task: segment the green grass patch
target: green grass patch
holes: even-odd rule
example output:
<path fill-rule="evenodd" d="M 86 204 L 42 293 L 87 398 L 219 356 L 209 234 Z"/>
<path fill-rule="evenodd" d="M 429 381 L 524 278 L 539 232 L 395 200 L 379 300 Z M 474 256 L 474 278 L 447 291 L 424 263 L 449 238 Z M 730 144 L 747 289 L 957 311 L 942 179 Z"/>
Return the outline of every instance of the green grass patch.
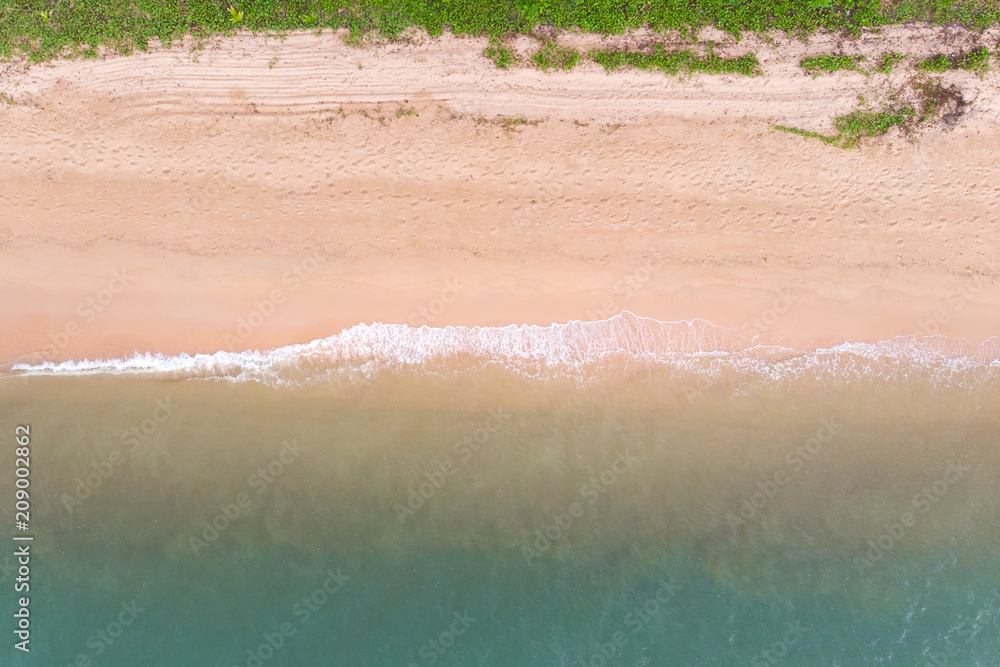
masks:
<path fill-rule="evenodd" d="M 522 116 L 515 117 L 509 116 L 500 116 L 490 119 L 483 116 L 479 116 L 475 119 L 476 125 L 491 125 L 496 126 L 504 130 L 508 138 L 512 137 L 512 132 L 523 126 L 536 126 L 541 122 L 537 120 L 529 120 Z M 452 118 L 460 118 L 465 116 L 453 114 Z"/>
<path fill-rule="evenodd" d="M 866 138 L 879 136 L 884 134 L 894 127 L 903 126 L 918 114 L 914 108 L 908 106 L 894 110 L 872 111 L 860 109 L 843 116 L 839 116 L 834 119 L 834 124 L 839 134 L 839 145 L 845 148 L 852 148 Z"/>
<path fill-rule="evenodd" d="M 552 41 L 543 45 L 537 52 L 532 55 L 532 60 L 538 67 L 544 71 L 551 69 L 560 69 L 566 71 L 571 69 L 577 65 L 580 59 L 580 53 L 571 47 L 560 47 Z"/>
<path fill-rule="evenodd" d="M 883 74 L 890 74 L 896 65 L 903 61 L 905 57 L 904 55 L 897 52 L 891 52 L 882 55 L 874 69 L 875 72 Z"/>
<path fill-rule="evenodd" d="M 0 7 L 0 59 L 23 55 L 34 63 L 66 55 L 94 55 L 103 47 L 122 54 L 146 49 L 154 38 L 168 45 L 188 34 L 200 39 L 246 30 L 255 33 L 281 34 L 294 29 L 348 29 L 355 44 L 364 35 L 375 33 L 392 39 L 412 27 L 425 29 L 433 36 L 448 30 L 461 35 L 497 36 L 534 34 L 540 28 L 618 35 L 630 30 L 645 28 L 658 32 L 677 29 L 687 36 L 708 25 L 735 36 L 774 30 L 804 37 L 820 29 L 857 35 L 862 29 L 908 22 L 955 23 L 979 30 L 1000 22 L 999 0 L 703 0 L 5 0 Z"/>
<path fill-rule="evenodd" d="M 508 129 L 519 126 L 526 125 L 537 125 L 538 121 L 529 121 L 522 116 L 518 117 L 501 117 L 496 121 L 500 126 Z"/>
<path fill-rule="evenodd" d="M 495 125 L 509 130 L 517 127 L 526 125 L 531 126 L 536 126 L 541 122 L 537 120 L 529 120 L 522 116 L 499 116 L 492 118 L 481 115 L 475 118 L 476 125 Z M 453 114 L 453 118 L 462 118 L 467 116 L 459 114 Z"/>
<path fill-rule="evenodd" d="M 942 72 L 952 70 L 964 70 L 978 72 L 981 76 L 989 67 L 990 54 L 988 48 L 981 47 L 971 51 L 952 55 L 944 54 L 939 54 L 921 61 L 917 64 L 917 68 L 929 72 Z"/>
<path fill-rule="evenodd" d="M 661 71 L 668 75 L 689 74 L 697 72 L 712 74 L 734 73 L 749 76 L 756 76 L 762 74 L 758 59 L 752 54 L 736 58 L 724 58 L 716 55 L 710 50 L 709 54 L 701 56 L 689 50 L 666 51 L 661 44 L 655 44 L 650 51 L 618 50 L 592 50 L 589 54 L 590 59 L 600 64 L 609 72 L 628 67 L 650 71 Z"/>
<path fill-rule="evenodd" d="M 774 129 L 807 137 L 820 139 L 826 143 L 848 149 L 856 147 L 865 139 L 883 135 L 894 127 L 905 127 L 912 124 L 918 117 L 917 111 L 911 105 L 894 109 L 886 108 L 878 111 L 863 109 L 858 109 L 848 114 L 835 117 L 833 122 L 838 134 L 828 135 L 786 126 L 774 125 Z"/>
<path fill-rule="evenodd" d="M 934 72 L 943 72 L 954 68 L 952 60 L 948 55 L 940 54 L 933 57 L 922 60 L 917 65 L 918 69 Z"/>
<path fill-rule="evenodd" d="M 859 65 L 867 59 L 862 55 L 851 55 L 845 56 L 827 55 L 804 58 L 800 61 L 800 67 L 805 71 L 812 74 L 814 79 L 822 72 L 828 73 L 838 71 L 855 71 L 868 75 L 875 73 L 889 74 L 897 64 L 904 61 L 905 55 L 895 52 L 891 52 L 882 55 L 871 70 L 867 71 Z"/>
<path fill-rule="evenodd" d="M 817 138 L 829 144 L 836 144 L 839 140 L 839 135 L 830 136 L 819 133 L 781 125 L 773 125 L 774 129 L 784 132 L 795 134 L 806 137 Z"/>
<path fill-rule="evenodd" d="M 809 73 L 813 74 L 814 78 L 821 72 L 832 72 L 844 70 L 853 71 L 860 71 L 859 63 L 865 60 L 865 56 L 861 55 L 847 56 L 824 55 L 820 56 L 803 58 L 800 62 L 800 68 Z"/>
<path fill-rule="evenodd" d="M 519 62 L 519 57 L 517 53 L 502 42 L 496 39 L 492 39 L 488 47 L 484 50 L 483 55 L 492 61 L 497 68 L 502 69 L 508 69 Z"/>

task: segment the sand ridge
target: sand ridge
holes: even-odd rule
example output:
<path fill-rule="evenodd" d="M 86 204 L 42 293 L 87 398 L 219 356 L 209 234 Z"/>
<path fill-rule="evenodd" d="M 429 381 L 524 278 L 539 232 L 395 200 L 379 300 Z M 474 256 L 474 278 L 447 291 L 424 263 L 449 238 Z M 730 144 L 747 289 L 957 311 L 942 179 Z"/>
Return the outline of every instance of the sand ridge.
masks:
<path fill-rule="evenodd" d="M 847 112 L 856 105 L 857 94 L 886 89 L 886 77 L 846 73 L 812 78 L 797 67 L 801 57 L 831 53 L 865 55 L 872 65 L 881 54 L 893 51 L 909 54 L 912 60 L 984 45 L 993 50 L 1000 39 L 1000 28 L 975 35 L 959 28 L 895 26 L 854 39 L 827 34 L 813 36 L 808 43 L 776 33 L 764 37 L 746 36 L 738 41 L 716 30 L 702 30 L 701 39 L 716 44 L 715 52 L 724 56 L 758 55 L 764 77 L 717 76 L 669 77 L 654 72 L 620 71 L 610 76 L 598 64 L 586 61 L 569 72 L 544 72 L 525 66 L 500 71 L 481 54 L 488 40 L 445 34 L 437 39 L 415 33 L 403 42 L 378 42 L 366 47 L 346 46 L 342 34 L 295 32 L 281 39 L 246 34 L 212 40 L 200 51 L 192 41 L 129 56 L 90 61 L 67 61 L 48 66 L 14 68 L 0 80 L 0 91 L 18 99 L 32 99 L 67 80 L 96 95 L 109 94 L 120 100 L 121 107 L 180 114 L 217 113 L 310 114 L 349 104 L 404 103 L 432 99 L 457 112 L 478 115 L 511 115 L 610 123 L 635 122 L 656 114 L 699 119 L 748 118 L 794 125 Z M 654 41 L 691 49 L 691 43 L 638 31 L 621 36 L 560 34 L 558 43 L 585 51 L 592 48 L 641 47 Z M 968 97 L 976 99 L 975 115 L 1000 121 L 1000 109 L 995 100 L 1000 74 L 995 71 L 982 80 L 969 72 L 948 72 L 944 82 L 958 82 Z M 511 44 L 525 58 L 539 45 L 535 39 L 520 37 Z M 896 86 L 913 76 L 912 67 L 898 67 L 889 79 Z"/>

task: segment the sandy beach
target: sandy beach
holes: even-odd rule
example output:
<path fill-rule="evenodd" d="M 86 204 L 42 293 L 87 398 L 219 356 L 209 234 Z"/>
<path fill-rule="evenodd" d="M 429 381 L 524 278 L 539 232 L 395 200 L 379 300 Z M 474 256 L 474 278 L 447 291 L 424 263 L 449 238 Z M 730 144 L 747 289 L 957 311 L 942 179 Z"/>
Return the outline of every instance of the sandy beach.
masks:
<path fill-rule="evenodd" d="M 886 77 L 841 73 L 811 78 L 797 67 L 800 56 L 839 49 L 873 55 L 894 48 L 919 56 L 939 52 L 960 37 L 946 29 L 896 27 L 848 44 L 829 36 L 804 43 L 778 37 L 769 45 L 750 38 L 722 47 L 727 54 L 758 53 L 764 77 L 702 76 L 676 78 L 636 71 L 609 74 L 592 62 L 564 72 L 496 68 L 481 55 L 486 40 L 449 37 L 353 48 L 334 36 L 297 33 L 282 41 L 249 36 L 220 40 L 197 52 L 184 45 L 134 55 L 33 66 L 9 65 L 0 78 L 0 89 L 14 104 L 0 104 L 0 299 L 4 313 L 0 364 L 121 356 L 135 352 L 188 353 L 269 348 L 331 335 L 358 323 L 393 322 L 418 326 L 535 324 L 602 319 L 625 310 L 666 321 L 696 318 L 803 346 L 941 333 L 978 343 L 994 335 L 1000 316 L 1000 253 L 997 246 L 1000 73 L 945 72 L 971 104 L 958 124 L 933 126 L 910 138 L 896 133 L 850 152 L 772 129 L 772 122 L 826 132 L 832 116 L 854 109 L 858 97 L 886 87 Z M 582 49 L 601 37 L 561 37 Z M 901 68 L 891 81 L 903 82 L 914 73 Z"/>

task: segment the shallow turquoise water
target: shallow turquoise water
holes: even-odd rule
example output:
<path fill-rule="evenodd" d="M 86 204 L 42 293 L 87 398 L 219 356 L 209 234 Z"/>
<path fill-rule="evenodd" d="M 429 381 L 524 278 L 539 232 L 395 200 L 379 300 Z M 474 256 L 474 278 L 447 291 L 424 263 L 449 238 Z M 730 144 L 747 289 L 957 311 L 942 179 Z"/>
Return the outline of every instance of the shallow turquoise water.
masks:
<path fill-rule="evenodd" d="M 252 372 L 232 361 L 179 368 L 167 359 L 151 370 L 13 369 L 0 377 L 2 469 L 12 472 L 14 426 L 31 425 L 32 653 L 16 651 L 10 630 L 0 655 L 10 665 L 345 665 L 995 665 L 1000 654 L 1000 427 L 1000 368 L 988 349 L 958 351 L 927 341 L 811 353 L 739 347 L 714 355 L 680 345 L 662 355 L 663 331 L 632 321 L 622 334 L 645 342 L 632 348 L 616 340 L 609 355 L 591 340 L 588 356 L 567 356 L 582 341 L 536 338 L 461 354 L 440 347 L 377 349 L 316 359 L 297 350 L 295 365 L 255 359 Z M 2 612 L 9 629 L 16 602 L 5 594 Z M 13 508 L 5 502 L 2 517 L 13 535 Z M 13 541 L 0 557 L 11 566 Z"/>

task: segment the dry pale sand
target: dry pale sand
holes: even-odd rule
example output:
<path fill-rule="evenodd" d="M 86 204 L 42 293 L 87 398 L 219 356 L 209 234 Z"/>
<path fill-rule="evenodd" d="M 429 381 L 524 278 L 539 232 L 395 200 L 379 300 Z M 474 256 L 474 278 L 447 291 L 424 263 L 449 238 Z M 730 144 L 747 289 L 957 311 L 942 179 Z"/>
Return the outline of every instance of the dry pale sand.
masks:
<path fill-rule="evenodd" d="M 664 320 L 695 318 L 808 345 L 932 333 L 982 340 L 1000 333 L 1000 167 L 1000 74 L 946 73 L 971 103 L 957 126 L 928 128 L 913 139 L 894 134 L 857 152 L 771 130 L 771 122 L 828 132 L 831 116 L 855 108 L 858 94 L 873 96 L 914 76 L 905 66 L 889 78 L 848 73 L 810 78 L 796 66 L 800 56 L 841 50 L 870 56 L 894 49 L 922 57 L 968 44 L 969 35 L 944 29 L 898 28 L 850 42 L 821 36 L 806 44 L 779 37 L 719 45 L 726 54 L 758 53 L 766 73 L 761 79 L 711 75 L 677 79 L 640 71 L 608 75 L 594 63 L 550 74 L 524 67 L 502 72 L 481 56 L 484 40 L 448 37 L 352 48 L 335 35 L 294 34 L 283 40 L 244 36 L 214 42 L 201 52 L 184 45 L 131 56 L 30 67 L 9 64 L 0 76 L 0 90 L 16 102 L 0 107 L 0 364 L 154 352 L 173 353 L 264 348 L 323 337 L 360 322 L 400 322 L 418 325 L 495 325 L 603 318 L 625 310 Z M 615 41 L 564 35 L 559 40 L 585 48 Z M 497 116 L 522 116 L 533 123 L 505 129 Z"/>

